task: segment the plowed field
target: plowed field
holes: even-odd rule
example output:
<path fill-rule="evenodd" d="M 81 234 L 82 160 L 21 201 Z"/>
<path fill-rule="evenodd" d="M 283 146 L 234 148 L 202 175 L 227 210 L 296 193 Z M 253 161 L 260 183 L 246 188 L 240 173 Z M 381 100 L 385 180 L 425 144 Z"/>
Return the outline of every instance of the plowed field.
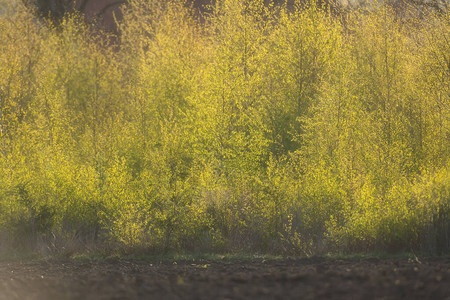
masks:
<path fill-rule="evenodd" d="M 434 299 L 450 299 L 450 258 L 434 258 L 427 259 L 341 259 L 255 260 L 203 260 L 152 262 L 145 261 L 110 259 L 95 261 L 65 260 L 55 260 L 0 263 L 0 299 L 177 299 L 363 299 Z"/>

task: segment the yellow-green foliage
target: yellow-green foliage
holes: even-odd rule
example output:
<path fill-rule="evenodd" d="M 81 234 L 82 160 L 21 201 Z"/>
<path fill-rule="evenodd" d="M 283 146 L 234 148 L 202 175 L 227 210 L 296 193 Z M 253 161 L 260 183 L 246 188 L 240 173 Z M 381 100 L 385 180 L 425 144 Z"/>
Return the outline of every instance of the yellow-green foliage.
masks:
<path fill-rule="evenodd" d="M 86 26 L 77 16 L 67 16 L 56 27 L 39 20 L 19 4 L 0 18 L 0 236 L 5 244 L 49 251 L 85 251 L 97 246 L 113 249 L 165 251 L 252 251 L 307 255 L 329 251 L 416 250 L 436 252 L 449 251 L 450 207 L 449 154 L 450 15 L 425 12 L 420 20 L 410 13 L 401 18 L 386 5 L 336 16 L 315 3 L 297 4 L 295 9 L 265 3 L 261 0 L 219 0 L 201 22 L 183 1 L 155 1 L 133 0 L 125 11 L 118 38 Z"/>

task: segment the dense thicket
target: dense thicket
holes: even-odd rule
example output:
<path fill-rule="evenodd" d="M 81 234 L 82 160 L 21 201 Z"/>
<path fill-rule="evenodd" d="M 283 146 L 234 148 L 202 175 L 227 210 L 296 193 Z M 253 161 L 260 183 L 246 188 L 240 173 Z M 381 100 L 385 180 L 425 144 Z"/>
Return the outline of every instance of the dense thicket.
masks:
<path fill-rule="evenodd" d="M 263 252 L 293 254 L 364 251 L 421 251 L 442 252 L 450 250 L 449 116 L 450 92 L 450 14 L 425 11 L 398 16 L 387 5 L 349 12 L 338 18 L 314 5 L 301 5 L 295 11 L 263 5 L 261 0 L 220 0 L 202 25 L 197 23 L 192 13 L 177 1 L 132 1 L 120 26 L 121 47 L 110 47 L 75 17 L 68 17 L 56 28 L 38 21 L 26 10 L 0 18 L 0 232 L 2 245 L 69 253 L 94 249 L 119 249 L 156 251 Z"/>

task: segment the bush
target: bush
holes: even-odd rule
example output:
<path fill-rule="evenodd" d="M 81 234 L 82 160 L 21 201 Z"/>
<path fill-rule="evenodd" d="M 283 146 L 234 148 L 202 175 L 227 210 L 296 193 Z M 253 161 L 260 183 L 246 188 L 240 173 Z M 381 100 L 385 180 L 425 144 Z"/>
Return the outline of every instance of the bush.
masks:
<path fill-rule="evenodd" d="M 448 103 L 449 13 L 424 12 L 421 20 L 410 14 L 401 18 L 388 6 L 357 10 L 338 16 L 312 2 L 291 8 L 266 4 L 261 0 L 220 0 L 200 22 L 183 1 L 135 1 L 125 9 L 119 37 L 112 39 L 83 23 L 78 16 L 66 16 L 56 25 L 37 22 L 33 15 L 19 4 L 15 14 L 7 13 L 0 22 L 0 58 L 0 236 L 9 243 L 48 253 L 70 254 L 88 251 L 150 251 L 265 252 L 301 255 L 363 251 L 424 251 L 444 254 L 449 248 Z"/>

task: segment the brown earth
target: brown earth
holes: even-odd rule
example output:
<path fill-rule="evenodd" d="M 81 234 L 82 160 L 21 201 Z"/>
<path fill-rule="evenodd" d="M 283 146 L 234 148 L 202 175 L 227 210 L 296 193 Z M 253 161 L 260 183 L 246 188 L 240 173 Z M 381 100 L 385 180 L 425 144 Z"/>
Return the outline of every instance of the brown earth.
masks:
<path fill-rule="evenodd" d="M 96 261 L 64 260 L 54 260 L 27 262 L 0 262 L 0 299 L 177 299 L 363 299 L 450 299 L 450 258 L 413 259 L 321 259 L 271 260 L 258 259 L 241 261 L 233 260 L 208 260 L 157 262 L 111 259 Z"/>

